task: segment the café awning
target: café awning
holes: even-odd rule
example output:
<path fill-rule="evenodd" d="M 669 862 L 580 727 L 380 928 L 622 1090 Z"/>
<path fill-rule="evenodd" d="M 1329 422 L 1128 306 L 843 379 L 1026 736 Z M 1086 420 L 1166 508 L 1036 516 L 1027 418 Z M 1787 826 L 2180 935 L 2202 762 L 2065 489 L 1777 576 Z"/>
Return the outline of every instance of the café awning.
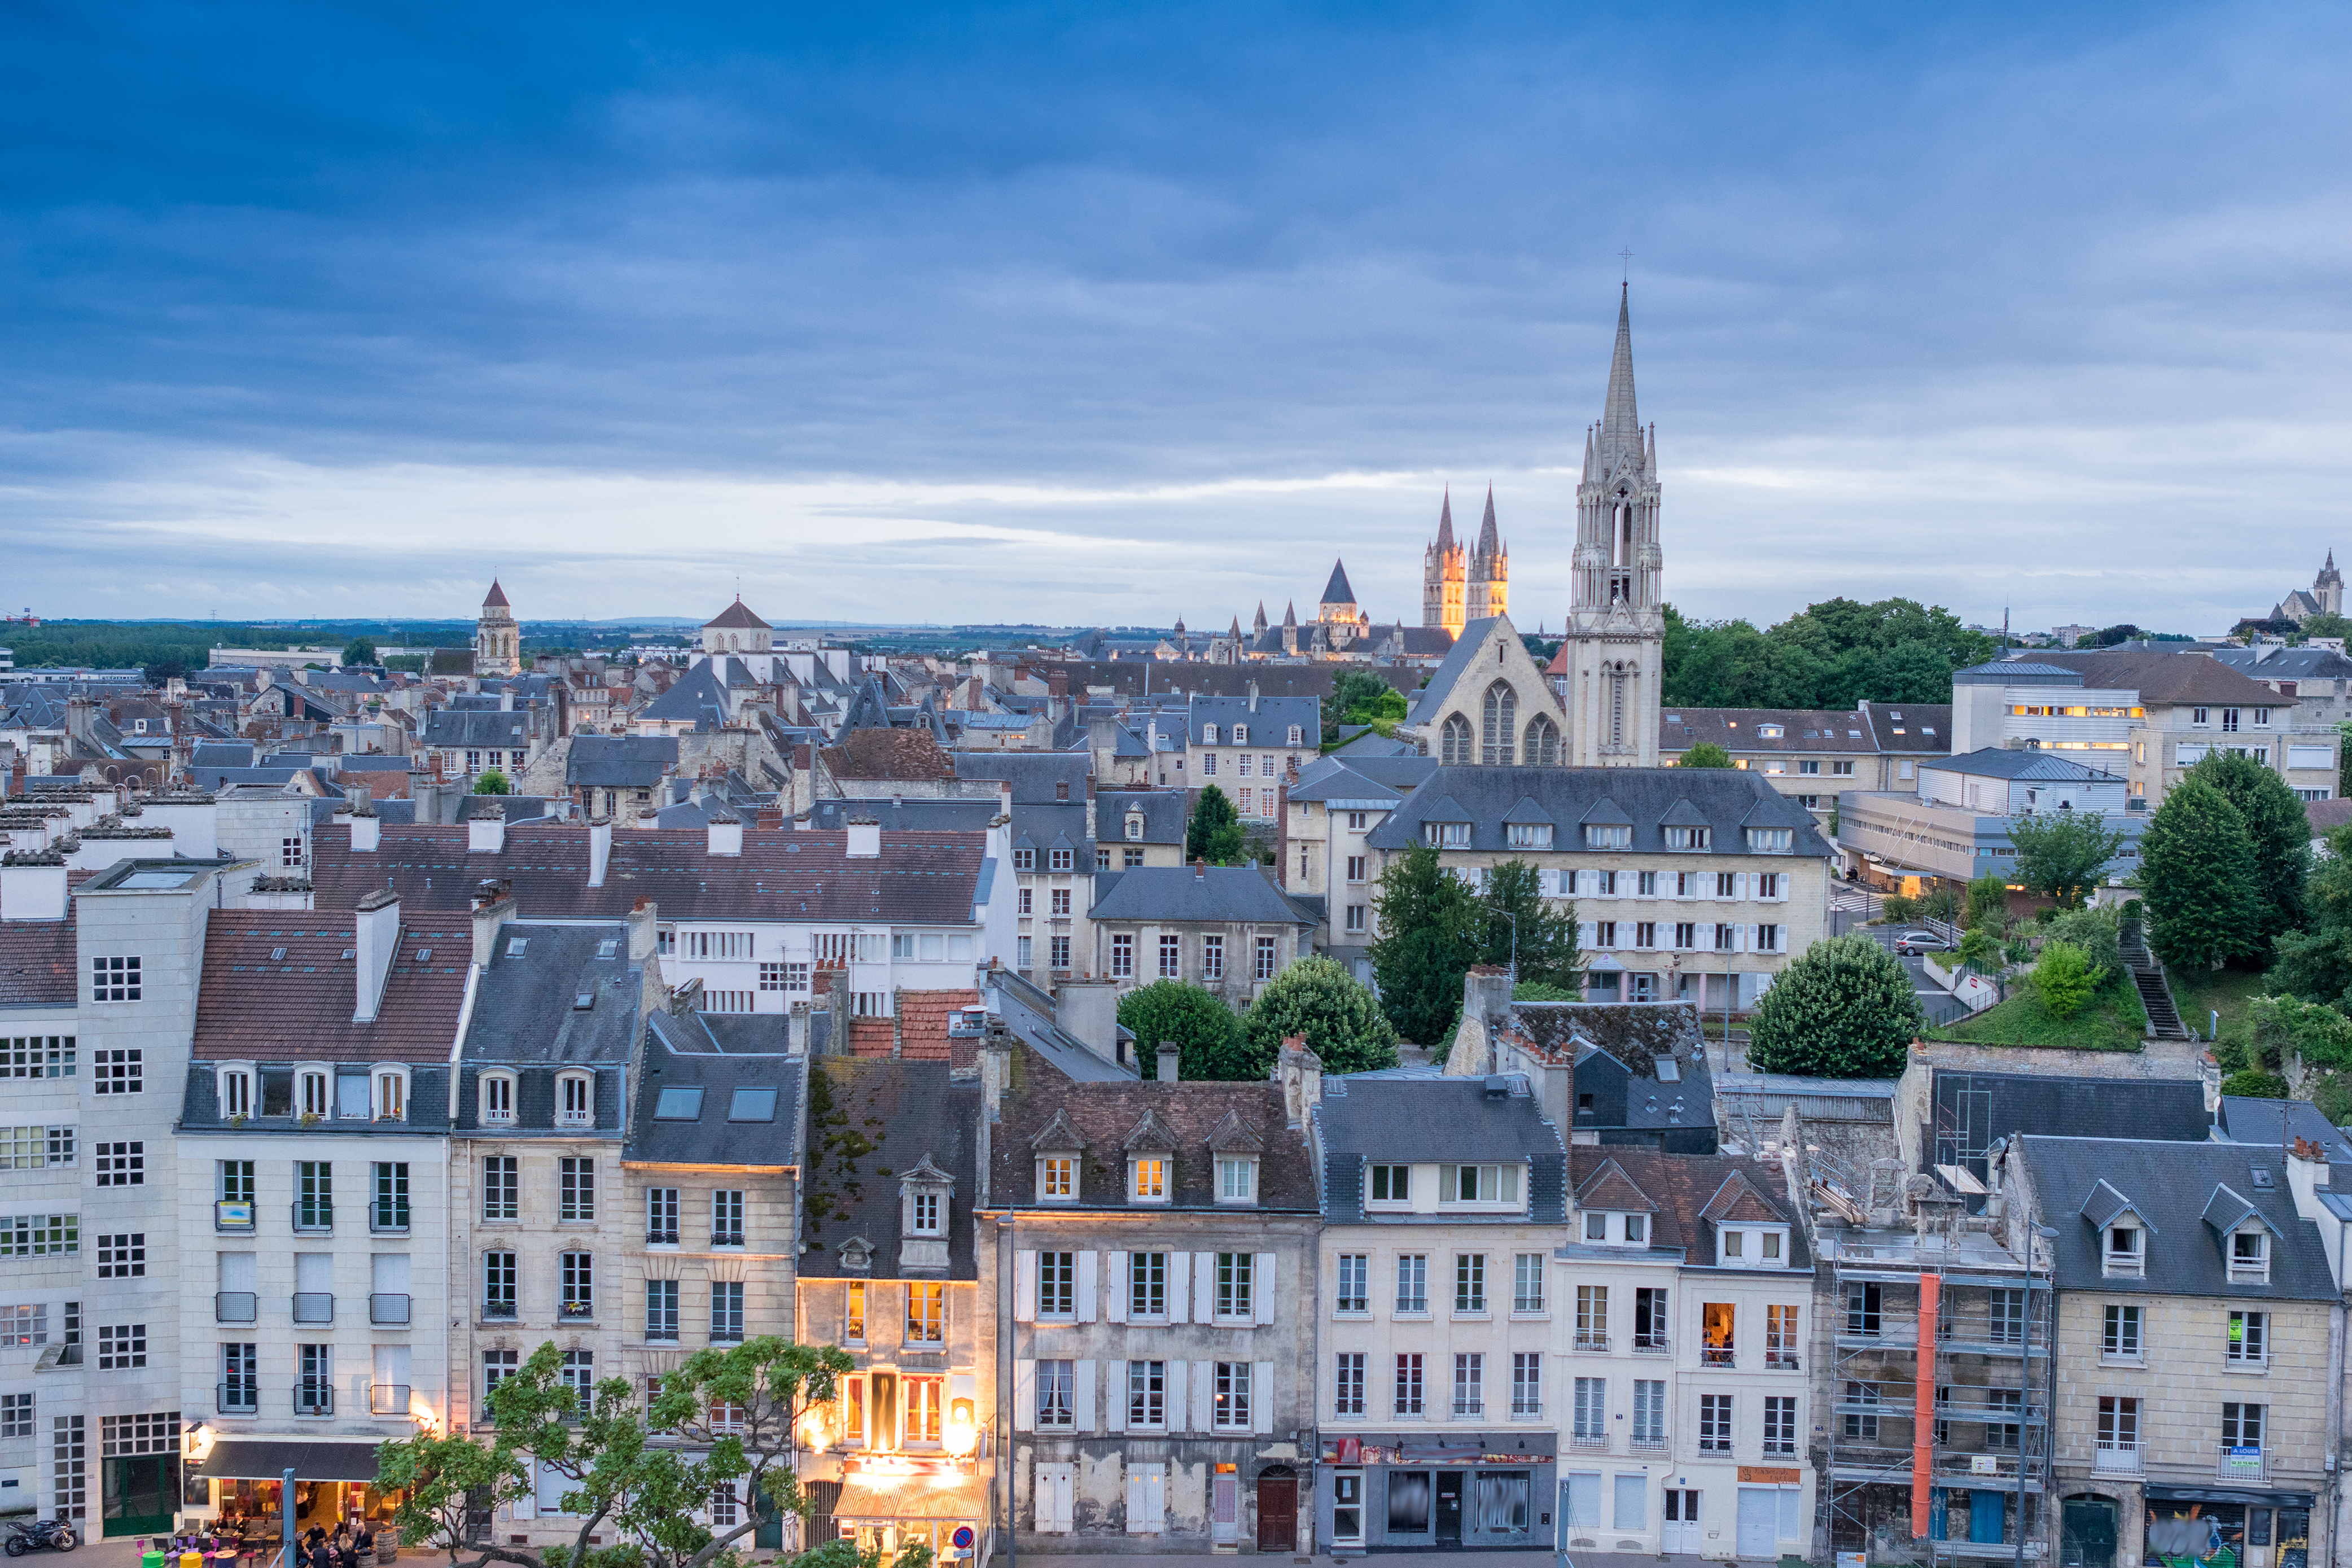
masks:
<path fill-rule="evenodd" d="M 861 1475 L 845 1478 L 831 1516 L 838 1522 L 883 1523 L 921 1520 L 950 1521 L 977 1521 L 986 1518 L 988 1506 L 980 1479 L 968 1476 L 928 1475 Z"/>
<path fill-rule="evenodd" d="M 197 1476 L 213 1479 L 280 1480 L 286 1468 L 293 1468 L 298 1480 L 373 1483 L 378 1474 L 375 1442 L 294 1439 L 217 1439 L 194 1470 Z"/>

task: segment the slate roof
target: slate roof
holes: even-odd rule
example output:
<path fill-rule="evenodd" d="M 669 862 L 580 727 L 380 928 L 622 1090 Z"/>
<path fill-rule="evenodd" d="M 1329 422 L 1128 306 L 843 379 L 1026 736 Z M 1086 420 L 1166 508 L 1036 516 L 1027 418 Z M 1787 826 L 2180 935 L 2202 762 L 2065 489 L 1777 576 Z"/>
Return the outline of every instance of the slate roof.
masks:
<path fill-rule="evenodd" d="M 353 915 L 344 910 L 216 910 L 207 928 L 192 1054 L 200 1060 L 446 1063 L 455 1039 L 471 954 L 471 921 L 466 914 L 404 910 L 398 944 L 373 1022 L 353 1023 L 357 986 Z"/>
<path fill-rule="evenodd" d="M 1408 694 L 1408 721 L 1418 721 L 1425 700 L 1442 701 L 1478 656 L 1493 620 L 1507 617 L 1490 617 L 1468 622 L 1455 638 L 1446 657 L 1430 676 L 1425 685 Z"/>
<path fill-rule="evenodd" d="M 1352 588 L 1348 581 L 1342 562 L 1335 560 L 1334 567 L 1319 602 L 1323 604 L 1353 604 L 1357 602 Z"/>
<path fill-rule="evenodd" d="M 1248 1207 L 1215 1204 L 1211 1140 L 1235 1117 L 1238 1131 L 1257 1140 L 1260 1165 L 1257 1212 L 1317 1213 L 1318 1189 L 1304 1134 L 1286 1126 L 1283 1088 L 1272 1082 L 1070 1081 L 1024 1046 L 1015 1046 L 998 1131 L 992 1136 L 992 1205 L 998 1207 L 1247 1213 Z M 1175 1134 L 1169 1204 L 1129 1203 L 1124 1142 L 1149 1111 Z M 1078 1204 L 1071 1205 L 1036 1204 L 1034 1159 L 1047 1145 L 1081 1154 Z"/>
<path fill-rule="evenodd" d="M 1949 752 L 1952 709 L 1950 704 L 1883 706 L 1864 700 L 1858 707 L 1881 752 L 1897 754 L 1906 752 L 1933 754 Z"/>
<path fill-rule="evenodd" d="M 725 692 L 709 660 L 695 666 L 632 718 L 648 721 L 691 722 L 700 729 L 717 729 L 725 723 L 729 711 Z"/>
<path fill-rule="evenodd" d="M 954 1183 L 945 1217 L 950 1279 L 976 1279 L 971 1211 L 978 1195 L 975 1134 L 982 1114 L 978 1080 L 955 1081 L 946 1061 L 881 1061 L 835 1057 L 817 1060 L 811 1068 L 809 1164 L 803 1182 L 803 1251 L 798 1272 L 803 1278 L 902 1277 L 899 1246 L 902 1235 L 901 1180 L 925 1158 Z M 858 1237 L 875 1248 L 870 1268 L 853 1271 L 842 1266 L 841 1247 Z"/>
<path fill-rule="evenodd" d="M 1023 1041 L 1046 1068 L 1069 1082 L 1126 1082 L 1138 1080 L 1140 1068 L 1107 1061 L 1053 1021 L 1050 998 L 1013 971 L 992 967 L 988 979 L 991 1011 L 1011 1035 Z"/>
<path fill-rule="evenodd" d="M 1832 852 L 1805 809 L 1778 792 L 1763 776 L 1741 770 L 1658 768 L 1575 769 L 1536 766 L 1453 766 L 1435 769 L 1368 837 L 1373 847 L 1402 850 L 1420 842 L 1427 821 L 1469 821 L 1472 828 L 1470 850 L 1508 850 L 1505 818 L 1523 799 L 1530 800 L 1556 827 L 1555 851 L 1612 855 L 1665 852 L 1663 826 L 1678 822 L 1711 826 L 1714 855 L 1748 855 L 1743 826 L 1787 827 L 1793 832 L 1793 851 L 1766 858 L 1828 858 Z M 1634 828 L 1630 850 L 1586 850 L 1579 827 L 1604 799 L 1630 816 Z"/>
<path fill-rule="evenodd" d="M 2080 686 L 2085 683 L 2080 670 L 2026 659 L 1998 659 L 1954 671 L 1953 679 L 1957 685 L 2018 685 Z"/>
<path fill-rule="evenodd" d="M 739 595 L 736 600 L 710 620 L 703 624 L 706 628 L 727 629 L 772 629 L 771 626 L 746 606 Z"/>
<path fill-rule="evenodd" d="M 2120 775 L 2087 766 L 2048 751 L 1990 747 L 1927 763 L 1933 770 L 1967 775 L 2011 780 L 2025 779 L 2070 782 L 2122 783 Z"/>
<path fill-rule="evenodd" d="M 422 748 L 468 748 L 528 746 L 531 723 L 530 716 L 525 711 L 468 710 L 443 708 L 427 712 L 416 742 Z"/>
<path fill-rule="evenodd" d="M 1813 1267 L 1801 1224 L 1796 1220 L 1775 1166 L 1726 1156 L 1675 1153 L 1637 1147 L 1576 1145 L 1570 1150 L 1571 1178 L 1580 1194 L 1591 1184 L 1598 1196 L 1605 1182 L 1611 1208 L 1628 1208 L 1634 1194 L 1653 1204 L 1647 1252 L 1681 1254 L 1684 1267 L 1717 1267 L 1716 1226 L 1722 1222 L 1777 1223 L 1790 1226 L 1788 1268 L 1739 1271 L 1802 1276 Z M 1578 1242 L 1564 1250 L 1581 1258 L 1621 1256 L 1643 1249 L 1587 1247 Z"/>
<path fill-rule="evenodd" d="M 0 920 L 0 1007 L 73 1007 L 78 1001 L 76 928 L 69 900 L 68 919 L 52 921 Z"/>
<path fill-rule="evenodd" d="M 2314 647 L 2288 647 L 2267 644 L 2261 647 L 2222 647 L 2205 650 L 2209 657 L 2257 680 L 2326 679 L 2352 679 L 2352 659 L 2331 648 Z"/>
<path fill-rule="evenodd" d="M 2137 690 L 2145 702 L 2278 705 L 2278 696 L 2263 684 L 2214 658 L 2102 649 L 2095 652 L 2045 651 L 2036 655 L 2044 663 L 2077 673 L 2086 687 Z"/>
<path fill-rule="evenodd" d="M 1186 867 L 1137 868 L 1117 873 L 1097 872 L 1097 898 L 1090 913 L 1096 922 L 1129 921 L 1312 924 L 1258 867 Z"/>
<path fill-rule="evenodd" d="M 975 751 L 952 753 L 956 777 L 962 780 L 1010 781 L 1014 805 L 1050 805 L 1065 801 L 1083 802 L 1091 764 L 1090 754 L 1081 752 Z M 1057 786 L 1066 786 L 1066 795 L 1057 793 Z"/>
<path fill-rule="evenodd" d="M 530 822 L 508 828 L 500 853 L 467 853 L 465 826 L 395 826 L 386 822 L 374 853 L 352 853 L 346 834 L 322 833 L 313 841 L 311 878 L 320 909 L 350 909 L 363 893 L 389 883 L 400 892 L 411 914 L 428 910 L 454 921 L 466 912 L 479 881 L 494 877 L 510 883 L 523 916 L 619 919 L 642 897 L 654 898 L 664 919 L 740 918 L 776 921 L 887 919 L 913 922 L 969 923 L 981 889 L 987 844 L 983 834 L 883 833 L 879 858 L 851 859 L 844 835 L 746 827 L 741 855 L 712 857 L 703 830 L 614 829 L 604 887 L 587 887 L 590 828 L 577 822 Z"/>
<path fill-rule="evenodd" d="M 2029 1074 L 1969 1073 L 1939 1068 L 1933 1072 L 1931 1104 L 1955 1103 L 1953 1097 L 1961 1088 L 1990 1092 L 1984 1125 L 1988 1140 L 2023 1134 L 2196 1142 L 2208 1140 L 2211 1129 L 2200 1080 L 2192 1079 L 2141 1080 Z"/>
<path fill-rule="evenodd" d="M 1322 1196 L 1326 1219 L 1332 1223 L 1366 1223 L 1362 1167 L 1368 1163 L 1526 1163 L 1529 1168 L 1527 1214 L 1490 1216 L 1504 1223 L 1564 1224 L 1567 1220 L 1566 1146 L 1559 1128 L 1544 1118 L 1524 1075 L 1486 1078 L 1453 1077 L 1423 1079 L 1330 1076 L 1323 1079 L 1323 1099 L 1313 1113 L 1323 1165 Z M 1371 1222 L 1476 1223 L 1489 1216 L 1447 1215 L 1370 1215 Z"/>
<path fill-rule="evenodd" d="M 677 737 L 607 736 L 574 735 L 565 766 L 567 786 L 632 788 L 651 787 L 677 767 L 678 743 Z"/>
<path fill-rule="evenodd" d="M 1189 744 L 1202 745 L 1203 725 L 1217 724 L 1221 745 L 1232 745 L 1232 726 L 1237 723 L 1246 726 L 1249 746 L 1278 750 L 1293 744 L 1287 739 L 1289 728 L 1296 726 L 1302 731 L 1299 746 L 1311 751 L 1319 745 L 1321 735 L 1321 704 L 1318 699 L 1307 697 L 1276 697 L 1261 694 L 1254 711 L 1247 697 L 1195 696 L 1188 704 L 1186 721 Z"/>
<path fill-rule="evenodd" d="M 588 1065 L 626 1063 L 637 1036 L 642 971 L 628 963 L 628 927 L 621 921 L 553 923 L 510 920 L 501 927 L 479 982 L 460 1058 L 468 1065 Z M 592 999 L 584 1010 L 576 1005 L 583 995 Z"/>
<path fill-rule="evenodd" d="M 2146 1141 L 2139 1138 L 2028 1136 L 2021 1149 L 2045 1224 L 2056 1228 L 2057 1287 L 2107 1294 L 2181 1295 L 2251 1300 L 2339 1300 L 2322 1242 L 2313 1226 L 2297 1217 L 2279 1151 L 2243 1144 Z M 2109 1278 L 2103 1273 L 2101 1226 L 2112 1203 L 2082 1213 L 2102 1183 L 2147 1222 L 2145 1278 Z M 2251 1208 L 2274 1233 L 2269 1284 L 2228 1279 L 2225 1236 L 2204 1220 L 2219 1197 L 2223 1214 Z M 2267 1172 L 2270 1186 L 2258 1184 L 2256 1171 Z"/>
<path fill-rule="evenodd" d="M 498 580 L 494 577 L 493 584 L 482 603 L 484 608 L 498 607 L 509 607 L 509 602 Z"/>
<path fill-rule="evenodd" d="M 813 803 L 809 820 L 812 830 L 841 831 L 850 816 L 877 819 L 885 831 L 983 832 L 998 813 L 1000 801 L 992 795 L 941 799 L 926 797 L 837 799 L 820 800 Z"/>
<path fill-rule="evenodd" d="M 1137 842 L 1148 845 L 1182 843 L 1187 814 L 1187 795 L 1177 790 L 1105 792 L 1096 798 L 1094 836 L 1101 844 Z M 1126 817 L 1130 809 L 1139 810 L 1142 816 L 1142 837 L 1137 841 L 1127 838 Z"/>
<path fill-rule="evenodd" d="M 1882 749 L 1869 713 L 1858 710 L 1700 708 L 1684 706 L 1666 709 L 1661 715 L 1661 749 L 1678 753 L 1700 743 L 1714 743 L 1734 752 L 1874 754 Z M 1921 741 L 1932 736 L 1949 739 L 1951 708 L 1948 704 L 1905 708 L 1906 740 L 1917 729 Z M 1760 730 L 1776 724 L 1783 732 L 1777 738 L 1765 738 Z"/>
<path fill-rule="evenodd" d="M 2283 1130 L 2287 1142 L 2301 1138 L 2324 1149 L 2330 1164 L 2352 1166 L 2352 1134 L 2335 1125 L 2310 1101 L 2222 1096 L 2215 1121 L 2215 1137 L 2246 1145 L 2280 1145 Z"/>
<path fill-rule="evenodd" d="M 778 1014 L 737 1017 L 660 1012 L 649 1018 L 625 1159 L 654 1164 L 780 1166 L 801 1165 L 807 1058 L 786 1052 L 787 1018 Z M 772 1120 L 738 1121 L 730 1118 L 737 1089 L 777 1090 Z M 693 1120 L 661 1120 L 655 1115 L 664 1088 L 699 1088 L 704 1091 Z"/>

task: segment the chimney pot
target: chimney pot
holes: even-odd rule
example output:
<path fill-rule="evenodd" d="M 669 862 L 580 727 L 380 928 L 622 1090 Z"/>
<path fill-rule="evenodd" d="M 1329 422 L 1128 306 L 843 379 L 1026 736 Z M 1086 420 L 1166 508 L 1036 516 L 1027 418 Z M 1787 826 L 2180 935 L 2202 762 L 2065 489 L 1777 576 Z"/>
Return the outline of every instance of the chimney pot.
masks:
<path fill-rule="evenodd" d="M 1176 1043 L 1164 1041 L 1159 1045 L 1157 1052 L 1157 1077 L 1159 1081 L 1171 1084 L 1180 1081 L 1181 1048 Z"/>

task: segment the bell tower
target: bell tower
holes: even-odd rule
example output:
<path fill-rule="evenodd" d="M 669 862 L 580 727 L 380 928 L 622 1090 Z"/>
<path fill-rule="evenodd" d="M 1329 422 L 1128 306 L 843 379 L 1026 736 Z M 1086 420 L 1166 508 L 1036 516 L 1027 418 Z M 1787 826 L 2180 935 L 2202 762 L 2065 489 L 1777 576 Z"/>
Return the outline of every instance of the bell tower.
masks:
<path fill-rule="evenodd" d="M 1567 628 L 1569 762 L 1575 766 L 1657 766 L 1663 667 L 1664 599 L 1654 428 L 1644 434 L 1636 411 L 1627 293 L 1623 291 L 1602 421 L 1590 428 L 1578 494 L 1577 542 L 1572 563 L 1572 599 Z"/>
<path fill-rule="evenodd" d="M 481 605 L 474 645 L 474 673 L 478 676 L 512 676 L 520 673 L 519 627 L 512 616 L 509 602 L 496 579 Z"/>

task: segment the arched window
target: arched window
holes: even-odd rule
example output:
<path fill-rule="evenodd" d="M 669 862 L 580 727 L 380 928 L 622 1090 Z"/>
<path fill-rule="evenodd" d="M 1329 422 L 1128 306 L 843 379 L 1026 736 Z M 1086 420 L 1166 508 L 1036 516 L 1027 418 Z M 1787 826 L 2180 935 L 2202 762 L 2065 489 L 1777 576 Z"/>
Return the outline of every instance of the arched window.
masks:
<path fill-rule="evenodd" d="M 1559 731 L 1547 715 L 1538 714 L 1528 722 L 1525 733 L 1522 761 L 1531 764 L 1555 766 L 1559 764 Z"/>
<path fill-rule="evenodd" d="M 1441 762 L 1443 765 L 1466 764 L 1472 761 L 1472 738 L 1470 727 L 1465 718 L 1457 713 L 1447 717 L 1442 731 Z"/>
<path fill-rule="evenodd" d="M 1517 718 L 1516 693 L 1507 682 L 1497 680 L 1488 688 L 1485 696 L 1481 736 L 1481 763 L 1491 765 L 1509 765 L 1514 760 Z"/>

